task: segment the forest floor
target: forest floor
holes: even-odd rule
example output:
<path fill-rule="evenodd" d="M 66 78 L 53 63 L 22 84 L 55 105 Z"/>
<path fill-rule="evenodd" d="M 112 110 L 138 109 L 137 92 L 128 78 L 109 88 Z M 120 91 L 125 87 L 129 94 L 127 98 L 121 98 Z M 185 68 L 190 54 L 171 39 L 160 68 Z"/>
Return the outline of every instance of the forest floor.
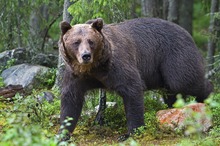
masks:
<path fill-rule="evenodd" d="M 111 145 L 116 146 L 128 146 L 126 145 L 133 146 L 215 146 L 220 145 L 220 141 L 216 142 L 215 140 L 211 138 L 211 140 L 207 135 L 203 135 L 192 137 L 187 137 L 178 135 L 170 134 L 161 134 L 160 136 L 156 137 L 152 137 L 148 135 L 143 135 L 139 137 L 133 137 L 123 142 L 118 142 L 117 140 L 118 136 L 121 136 L 118 134 L 108 134 L 110 135 L 102 134 L 104 135 L 91 133 L 77 134 L 74 133 L 71 138 L 72 142 L 69 142 L 75 144 L 78 146 L 103 146 L 103 145 L 107 146 Z"/>
<path fill-rule="evenodd" d="M 125 141 L 123 142 L 118 142 L 118 138 L 121 134 L 107 127 L 93 126 L 89 128 L 78 126 L 75 130 L 69 142 L 72 143 L 76 144 L 78 146 L 111 146 L 109 145 L 118 146 L 215 146 L 220 145 L 220 139 L 211 137 L 207 134 L 203 134 L 195 135 L 188 137 L 181 134 L 173 133 L 165 133 L 161 131 L 159 131 L 155 134 L 152 135 L 144 132 L 144 133 L 138 136 L 133 136 Z"/>
<path fill-rule="evenodd" d="M 118 142 L 118 137 L 126 132 L 126 120 L 123 119 L 125 116 L 121 114 L 117 110 L 110 110 L 105 112 L 112 112 L 107 114 L 108 116 L 109 125 L 100 126 L 94 123 L 94 115 L 89 117 L 83 116 L 79 119 L 78 124 L 72 135 L 68 145 L 87 146 L 111 146 L 109 145 L 118 146 L 186 146 L 216 146 L 220 145 L 220 136 L 217 132 L 215 137 L 209 133 L 204 134 L 200 133 L 189 136 L 184 136 L 183 131 L 176 132 L 164 131 L 159 129 L 156 123 L 154 112 L 146 115 L 147 119 L 146 123 L 147 129 L 143 129 L 140 135 L 135 135 L 123 142 Z M 53 114 L 58 114 L 60 104 L 58 100 L 51 104 L 46 102 L 40 105 L 33 100 L 29 99 L 26 97 L 21 101 L 12 103 L 4 102 L 0 102 L 0 146 L 22 146 L 24 141 L 30 141 L 30 143 L 34 145 L 49 146 L 54 146 L 55 141 L 54 140 L 60 126 L 58 118 L 53 119 Z M 46 141 L 53 143 L 47 145 Z M 120 111 L 123 113 L 125 111 Z"/>

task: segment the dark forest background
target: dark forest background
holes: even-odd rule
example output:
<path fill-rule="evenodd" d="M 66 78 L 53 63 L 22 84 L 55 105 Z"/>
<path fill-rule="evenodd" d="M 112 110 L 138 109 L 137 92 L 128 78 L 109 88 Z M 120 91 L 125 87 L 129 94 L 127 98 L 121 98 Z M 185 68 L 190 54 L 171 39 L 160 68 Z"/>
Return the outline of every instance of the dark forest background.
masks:
<path fill-rule="evenodd" d="M 101 17 L 105 20 L 105 23 L 114 23 L 129 19 L 140 17 L 158 17 L 178 24 L 187 30 L 193 37 L 199 49 L 200 49 L 207 61 L 207 72 L 214 69 L 219 70 L 218 58 L 219 50 L 219 18 L 219 0 L 140 0 L 135 1 L 129 0 L 115 0 L 111 1 L 103 0 L 75 0 L 77 1 L 58 0 L 52 2 L 48 0 L 21 0 L 13 1 L 1 0 L 0 13 L 0 35 L 1 33 L 0 42 L 0 52 L 17 48 L 22 47 L 28 50 L 31 56 L 34 56 L 39 53 L 50 53 L 57 54 L 58 52 L 57 42 L 60 34 L 59 26 L 59 22 L 65 19 L 69 21 L 73 24 L 79 23 L 83 23 L 90 19 Z M 212 73 L 208 76 L 211 77 Z"/>
<path fill-rule="evenodd" d="M 58 143 L 59 139 L 56 135 L 59 128 L 60 97 L 59 88 L 63 67 L 62 59 L 59 57 L 58 44 L 60 33 L 59 23 L 64 20 L 69 22 L 73 25 L 79 23 L 83 23 L 90 19 L 102 17 L 106 23 L 117 23 L 129 19 L 141 17 L 155 17 L 167 20 L 177 24 L 186 29 L 192 36 L 198 48 L 205 59 L 206 65 L 206 77 L 210 79 L 215 87 L 215 91 L 206 101 L 209 110 L 206 111 L 207 117 L 213 119 L 213 125 L 211 130 L 206 133 L 201 133 L 201 126 L 196 121 L 201 115 L 194 115 L 194 121 L 188 121 L 189 130 L 187 136 L 182 133 L 186 132 L 180 130 L 173 133 L 168 130 L 165 132 L 160 131 L 156 117 L 156 111 L 168 108 L 154 97 L 161 97 L 160 92 L 150 92 L 146 93 L 145 98 L 146 111 L 145 118 L 147 129 L 142 137 L 137 136 L 135 140 L 132 139 L 122 145 L 170 145 L 174 144 L 181 145 L 220 145 L 220 96 L 219 92 L 220 86 L 220 0 L 57 0 L 53 1 L 47 0 L 0 0 L 0 60 L 3 53 L 9 51 L 24 50 L 31 61 L 22 61 L 37 65 L 43 65 L 50 68 L 50 74 L 46 77 L 41 77 L 44 81 L 44 87 L 40 89 L 31 89 L 26 95 L 18 94 L 7 100 L 0 96 L 0 145 L 6 146 L 11 145 L 19 146 L 34 145 L 46 146 L 65 145 L 98 145 L 121 145 L 116 142 L 116 137 L 126 131 L 126 123 L 121 98 L 116 95 L 111 93 L 107 93 L 107 97 L 108 101 L 117 102 L 117 108 L 106 110 L 105 117 L 109 125 L 94 127 L 93 124 L 95 114 L 86 115 L 88 110 L 93 110 L 99 102 L 98 91 L 91 92 L 87 98 L 82 116 L 75 131 L 75 133 L 70 142 Z M 49 92 L 50 91 L 54 97 L 54 102 L 42 101 L 39 102 L 38 97 Z M 14 65 L 14 60 L 7 60 L 6 65 L 0 65 L 0 73 Z M 2 76 L 0 78 L 0 94 L 5 87 Z M 179 97 L 176 104 L 186 105 L 186 103 Z M 46 58 L 41 58 L 36 61 L 37 56 L 46 56 Z M 51 60 L 48 64 L 47 59 Z M 25 60 L 27 58 L 20 58 Z"/>

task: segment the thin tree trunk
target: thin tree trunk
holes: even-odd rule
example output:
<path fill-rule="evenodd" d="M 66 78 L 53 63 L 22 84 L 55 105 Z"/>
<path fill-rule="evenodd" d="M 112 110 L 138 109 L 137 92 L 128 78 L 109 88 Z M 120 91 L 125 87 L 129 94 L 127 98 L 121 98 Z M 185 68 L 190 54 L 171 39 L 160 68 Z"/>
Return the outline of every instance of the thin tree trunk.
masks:
<path fill-rule="evenodd" d="M 9 17 L 9 20 L 7 21 L 9 21 L 7 29 L 8 29 L 7 32 L 8 32 L 7 36 L 8 34 L 7 41 L 7 46 L 8 50 L 14 49 L 13 48 L 13 31 L 12 27 L 13 29 L 13 24 L 11 23 L 13 23 L 11 19 L 13 18 Z M 9 14 L 10 17 L 12 14 Z"/>
<path fill-rule="evenodd" d="M 131 9 L 131 18 L 137 18 L 138 17 L 135 11 L 136 11 L 136 8 L 138 4 L 137 5 L 137 1 L 132 1 L 132 2 L 131 6 L 132 4 Z"/>
<path fill-rule="evenodd" d="M 39 10 L 37 8 L 33 8 L 31 12 L 30 19 L 30 23 L 29 21 L 30 27 L 30 34 L 29 32 L 30 38 L 29 36 L 30 42 L 29 40 L 30 44 L 31 47 L 28 47 L 32 49 L 32 51 L 30 50 L 27 52 L 34 52 L 34 53 L 38 52 L 38 46 L 40 45 L 39 41 L 40 43 L 39 39 L 41 39 L 40 32 L 41 28 L 40 27 L 41 20 L 40 22 Z M 33 0 L 32 3 L 35 3 L 36 0 Z"/>
<path fill-rule="evenodd" d="M 178 16 L 179 12 L 178 9 L 179 11 L 179 7 L 178 3 L 179 5 L 179 1 L 175 0 L 169 0 L 168 15 L 167 20 L 175 23 L 178 24 Z"/>
<path fill-rule="evenodd" d="M 64 3 L 63 16 L 63 21 L 66 21 L 70 23 L 72 19 L 72 17 L 68 11 L 69 6 L 73 4 L 74 3 L 69 1 L 71 0 L 65 0 Z"/>
<path fill-rule="evenodd" d="M 62 78 L 62 74 L 63 74 L 65 68 L 64 67 L 64 63 L 60 53 L 59 52 L 58 65 L 58 69 L 56 75 L 56 79 L 55 83 L 54 88 L 60 88 Z M 72 19 L 72 17 L 68 11 L 69 6 L 73 4 L 74 3 L 69 1 L 71 0 L 64 0 L 63 16 L 63 21 L 66 21 L 70 23 Z"/>
<path fill-rule="evenodd" d="M 17 25 L 18 39 L 18 47 L 22 47 L 23 43 L 22 44 L 22 40 L 21 25 L 21 21 L 20 23 L 21 19 L 21 15 L 22 15 L 20 11 L 20 9 L 18 9 L 18 13 L 17 16 L 18 14 L 17 18 L 17 22 L 16 20 Z M 22 8 L 23 4 L 21 0 L 18 0 L 18 4 L 19 8 Z"/>
<path fill-rule="evenodd" d="M 168 16 L 169 4 L 169 0 L 163 0 L 163 19 L 167 20 Z"/>
<path fill-rule="evenodd" d="M 161 0 L 141 0 L 142 15 L 146 17 L 158 17 L 162 18 L 163 16 L 163 1 Z"/>
<path fill-rule="evenodd" d="M 217 37 L 216 35 L 218 30 L 215 28 L 220 27 L 219 22 L 219 20 L 216 16 L 215 18 L 215 13 L 219 11 L 219 0 L 212 0 L 211 4 L 210 21 L 209 32 L 211 36 L 209 37 L 208 44 L 208 53 L 207 55 L 209 67 L 208 68 L 209 71 L 213 69 L 214 67 L 214 60 L 215 62 L 214 58 L 216 46 L 216 41 Z"/>
<path fill-rule="evenodd" d="M 164 4 L 163 0 L 156 0 L 156 17 L 163 18 L 163 2 Z"/>
<path fill-rule="evenodd" d="M 194 0 L 180 0 L 179 19 L 179 25 L 186 29 L 192 36 L 192 27 L 193 11 L 193 6 Z"/>
<path fill-rule="evenodd" d="M 148 17 L 154 17 L 155 15 L 155 9 L 156 1 L 154 0 L 141 0 L 142 14 L 143 16 Z"/>

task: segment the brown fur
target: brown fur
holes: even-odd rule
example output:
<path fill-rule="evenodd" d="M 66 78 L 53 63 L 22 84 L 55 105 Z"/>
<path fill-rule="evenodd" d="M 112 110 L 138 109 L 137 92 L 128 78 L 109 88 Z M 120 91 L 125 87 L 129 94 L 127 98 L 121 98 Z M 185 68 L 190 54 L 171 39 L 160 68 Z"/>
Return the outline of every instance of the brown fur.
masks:
<path fill-rule="evenodd" d="M 60 44 L 60 52 L 65 61 L 67 67 L 64 75 L 64 79 L 62 87 L 61 100 L 61 123 L 68 117 L 73 117 L 72 125 L 65 128 L 71 132 L 73 131 L 81 112 L 85 93 L 89 90 L 99 88 L 103 88 L 114 91 L 120 95 L 123 99 L 125 108 L 128 130 L 129 134 L 136 128 L 144 125 L 144 115 L 143 94 L 145 90 L 154 89 L 159 89 L 163 88 L 167 90 L 169 94 L 169 98 L 165 99 L 166 103 L 171 106 L 175 100 L 175 94 L 180 93 L 187 95 L 197 96 L 197 101 L 202 101 L 212 92 L 213 88 L 212 84 L 204 77 L 205 72 L 204 68 L 203 59 L 190 35 L 182 28 L 172 23 L 160 19 L 148 18 L 140 18 L 127 21 L 117 24 L 103 25 L 102 19 L 89 20 L 86 24 L 80 24 L 71 26 L 66 22 L 61 22 L 61 28 L 62 32 Z"/>
<path fill-rule="evenodd" d="M 73 54 L 73 52 L 69 52 L 66 50 L 65 49 L 66 47 L 61 45 L 65 45 L 63 44 L 64 43 L 60 44 L 60 52 L 62 55 L 66 63 L 71 69 L 75 75 L 81 75 L 79 74 L 89 73 L 91 70 L 92 69 L 96 68 L 102 61 L 102 60 L 106 60 L 110 54 L 110 53 L 105 54 L 104 50 L 99 51 L 97 52 L 93 52 L 95 53 L 95 57 L 92 59 L 94 59 L 91 63 L 87 64 L 83 64 L 83 65 L 78 61 L 76 56 L 80 55 L 78 53 L 80 52 L 76 52 L 76 54 L 74 54 L 74 56 L 67 55 L 69 54 Z M 98 35 L 94 38 L 94 34 L 95 34 L 97 30 L 93 29 L 93 31 L 91 28 L 91 38 L 92 38 L 96 40 L 103 40 L 103 36 L 102 35 Z M 71 28 L 73 29 L 77 29 L 83 27 L 85 27 L 85 29 L 90 29 L 91 27 L 92 26 L 82 24 L 80 25 L 73 26 L 77 28 Z M 63 34 L 61 38 L 62 42 L 67 39 L 70 35 L 74 35 L 76 34 L 71 34 L 71 31 L 70 31 L 66 33 L 64 37 L 63 38 Z M 101 46 L 103 46 L 105 42 L 101 41 L 96 45 Z M 83 34 L 82 33 L 82 37 L 85 35 L 90 34 L 87 32 L 81 32 L 86 34 Z M 68 42 L 73 42 L 74 40 L 73 36 Z M 89 35 L 88 38 L 90 37 Z M 81 31 L 80 29 L 79 31 Z"/>

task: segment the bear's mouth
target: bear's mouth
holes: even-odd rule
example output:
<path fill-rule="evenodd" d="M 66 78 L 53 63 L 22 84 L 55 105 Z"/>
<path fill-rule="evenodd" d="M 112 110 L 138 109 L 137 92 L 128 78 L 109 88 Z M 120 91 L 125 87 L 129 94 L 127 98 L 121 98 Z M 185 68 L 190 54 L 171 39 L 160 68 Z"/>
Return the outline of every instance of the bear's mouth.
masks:
<path fill-rule="evenodd" d="M 88 65 L 92 63 L 90 60 L 88 61 L 84 61 L 80 64 L 84 65 Z"/>

